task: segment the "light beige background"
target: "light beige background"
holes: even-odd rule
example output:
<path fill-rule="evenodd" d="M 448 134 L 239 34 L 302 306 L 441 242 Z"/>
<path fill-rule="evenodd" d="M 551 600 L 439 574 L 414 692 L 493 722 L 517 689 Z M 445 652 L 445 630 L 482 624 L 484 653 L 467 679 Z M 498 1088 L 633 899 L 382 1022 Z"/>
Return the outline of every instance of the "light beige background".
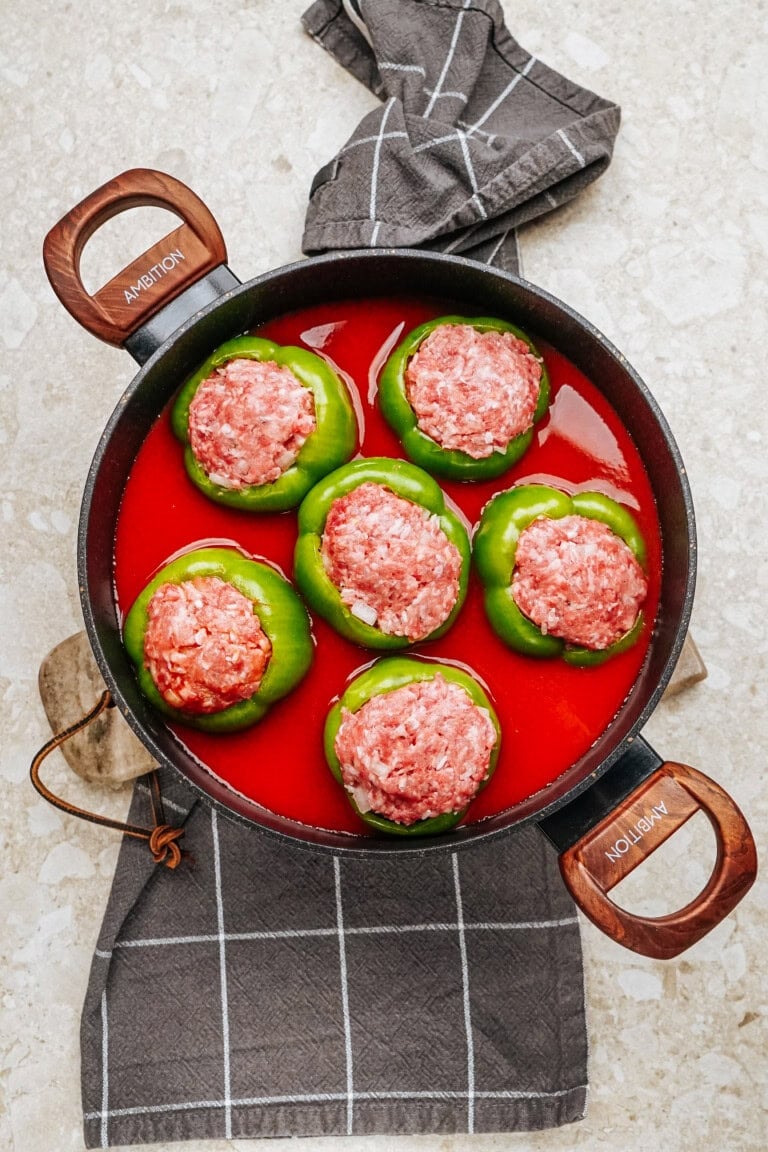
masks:
<path fill-rule="evenodd" d="M 49 648 L 80 627 L 75 565 L 76 519 L 87 466 L 104 422 L 135 371 L 130 358 L 81 332 L 52 297 L 39 257 L 45 231 L 84 194 L 129 166 L 159 166 L 191 184 L 213 209 L 228 241 L 232 269 L 244 279 L 297 257 L 311 175 L 344 141 L 374 98 L 341 70 L 299 27 L 303 0 L 229 0 L 54 4 L 38 0 L 3 0 L 0 45 L 2 261 L 0 268 L 0 556 L 3 844 L 2 908 L 4 1094 L 0 1146 L 19 1152 L 74 1152 L 81 1149 L 77 1026 L 90 960 L 118 845 L 112 834 L 59 815 L 34 796 L 26 777 L 29 755 L 48 734 L 36 690 L 37 667 Z M 708 681 L 659 708 L 645 734 L 667 757 L 692 762 L 721 781 L 748 814 L 760 843 L 766 834 L 766 394 L 768 191 L 766 15 L 753 0 L 536 2 L 504 3 L 512 34 L 547 63 L 623 105 L 623 122 L 613 166 L 582 199 L 523 234 L 525 274 L 587 315 L 618 345 L 650 385 L 672 425 L 689 471 L 699 522 L 701 567 L 692 629 L 711 672 Z M 584 925 L 592 1084 L 588 1118 L 577 1126 L 536 1135 L 339 1140 L 344 1152 L 539 1152 L 571 1149 L 763 1152 L 768 1146 L 766 1099 L 766 884 L 760 881 L 745 902 L 718 930 L 675 962 L 650 962 L 622 950 Z M 709 830 L 699 816 L 630 885 L 633 907 L 660 912 L 702 885 L 713 857 Z M 131 224 L 89 251 L 86 269 L 103 280 L 138 249 Z M 123 811 L 127 793 L 106 797 L 75 782 L 59 760 L 52 777 L 75 797 Z M 209 1152 L 254 1147 L 249 1142 L 217 1142 Z M 299 1141 L 289 1145 L 298 1152 L 319 1142 Z"/>

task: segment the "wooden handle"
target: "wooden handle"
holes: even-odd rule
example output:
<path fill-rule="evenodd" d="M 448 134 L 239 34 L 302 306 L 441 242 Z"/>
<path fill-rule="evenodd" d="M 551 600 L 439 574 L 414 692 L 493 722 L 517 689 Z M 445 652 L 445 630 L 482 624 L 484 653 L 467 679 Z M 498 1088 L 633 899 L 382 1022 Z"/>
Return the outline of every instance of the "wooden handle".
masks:
<path fill-rule="evenodd" d="M 148 319 L 181 292 L 227 259 L 226 247 L 218 225 L 205 205 L 186 185 L 169 175 L 149 169 L 134 169 L 125 172 L 97 189 L 71 210 L 50 230 L 44 241 L 43 253 L 46 272 L 56 295 L 67 310 L 87 330 L 110 344 L 121 345 Z M 86 292 L 80 276 L 80 256 L 87 241 L 102 224 L 123 211 L 140 206 L 165 207 L 180 217 L 183 223 L 120 272 L 93 296 Z"/>
<path fill-rule="evenodd" d="M 559 858 L 562 875 L 578 906 L 603 931 L 620 944 L 643 955 L 659 959 L 673 958 L 695 943 L 730 913 L 750 888 L 757 874 L 757 857 L 753 837 L 741 811 L 727 793 L 705 775 L 686 765 L 668 761 L 650 775 L 627 799 Z M 636 916 L 609 900 L 607 893 L 698 811 L 704 811 L 714 828 L 717 841 L 717 860 L 711 877 L 699 896 L 678 912 L 658 918 Z"/>

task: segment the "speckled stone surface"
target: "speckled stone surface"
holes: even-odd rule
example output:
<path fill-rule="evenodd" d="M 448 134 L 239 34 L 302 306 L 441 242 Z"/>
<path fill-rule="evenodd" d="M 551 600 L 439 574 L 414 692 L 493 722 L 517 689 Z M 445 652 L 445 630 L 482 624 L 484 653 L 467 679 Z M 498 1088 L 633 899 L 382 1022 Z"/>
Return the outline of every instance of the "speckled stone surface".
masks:
<path fill-rule="evenodd" d="M 66 209 L 104 180 L 131 166 L 159 166 L 191 184 L 212 208 L 228 241 L 231 267 L 244 279 L 297 257 L 311 176 L 337 149 L 375 100 L 300 31 L 303 0 L 106 5 L 5 0 L 0 46 L 2 261 L 0 268 L 0 573 L 2 729 L 2 975 L 3 1099 L 0 1146 L 19 1152 L 78 1152 L 82 1147 L 78 1066 L 78 1024 L 90 959 L 118 848 L 111 833 L 61 816 L 35 797 L 25 777 L 31 752 L 49 735 L 37 692 L 38 665 L 48 650 L 81 627 L 75 568 L 76 521 L 85 474 L 101 428 L 134 371 L 128 356 L 82 333 L 53 299 L 39 257 L 44 234 Z M 768 21 L 762 5 L 744 0 L 634 4 L 595 0 L 588 5 L 506 2 L 509 27 L 525 47 L 565 74 L 619 101 L 624 115 L 613 166 L 580 200 L 523 233 L 525 274 L 587 315 L 618 345 L 650 385 L 671 424 L 689 471 L 700 532 L 700 572 L 692 628 L 711 675 L 658 709 L 645 733 L 660 751 L 714 775 L 746 811 L 760 845 L 766 844 L 766 517 L 768 409 L 764 384 L 768 313 L 765 269 L 768 258 L 768 83 L 764 52 Z M 761 878 L 741 907 L 711 935 L 675 962 L 651 962 L 624 951 L 584 925 L 592 1085 L 587 1119 L 564 1130 L 531 1135 L 346 1139 L 347 1152 L 532 1152 L 576 1150 L 763 1152 L 768 1145 L 766 1022 L 768 886 Z M 703 885 L 714 853 L 704 817 L 697 817 L 624 885 L 630 906 L 656 914 Z M 94 286 L 164 230 L 146 236 L 121 220 L 94 241 L 84 267 Z M 125 811 L 128 792 L 110 793 L 76 779 L 59 758 L 48 774 L 78 802 Z M 253 1142 L 209 1143 L 210 1152 L 254 1148 Z M 317 1146 L 317 1141 L 293 1141 L 294 1152 Z"/>

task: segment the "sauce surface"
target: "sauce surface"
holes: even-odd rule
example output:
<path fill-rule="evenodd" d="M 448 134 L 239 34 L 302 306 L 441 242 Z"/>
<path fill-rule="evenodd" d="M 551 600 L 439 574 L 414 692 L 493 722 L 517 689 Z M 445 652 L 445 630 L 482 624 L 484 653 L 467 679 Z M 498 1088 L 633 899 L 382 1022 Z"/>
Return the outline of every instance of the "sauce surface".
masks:
<path fill-rule="evenodd" d="M 614 410 L 594 385 L 564 357 L 532 334 L 553 382 L 551 406 L 526 454 L 504 477 L 482 483 L 439 482 L 471 528 L 495 492 L 521 482 L 550 484 L 566 491 L 598 490 L 628 506 L 638 521 L 648 548 L 649 590 L 644 634 L 636 646 L 596 668 L 571 668 L 561 660 L 536 661 L 514 653 L 500 642 L 485 618 L 480 584 L 473 572 L 468 598 L 454 625 L 442 639 L 405 650 L 415 655 L 457 663 L 469 669 L 487 687 L 504 732 L 495 776 L 469 809 L 468 823 L 494 815 L 548 786 L 585 752 L 608 725 L 629 692 L 645 657 L 658 604 L 662 548 L 653 496 L 638 451 Z M 242 733 L 211 735 L 173 724 L 173 731 L 199 760 L 237 791 L 281 815 L 321 828 L 367 834 L 327 767 L 321 747 L 326 713 L 351 678 L 377 656 L 342 639 L 321 619 L 313 617 L 316 657 L 306 680 L 258 724 Z M 182 464 L 182 448 L 171 432 L 168 405 L 150 430 L 129 476 L 118 518 L 115 547 L 115 587 L 122 617 L 155 572 L 175 554 L 215 543 L 235 544 L 243 552 L 274 564 L 290 579 L 296 531 L 296 512 L 260 515 L 241 512 L 208 501 L 189 480 Z M 401 298 L 336 302 L 280 317 L 257 331 L 280 344 L 302 345 L 326 359 L 348 384 L 359 417 L 361 455 L 403 457 L 398 441 L 376 409 L 376 378 L 394 345 L 416 325 L 452 310 L 445 303 Z"/>

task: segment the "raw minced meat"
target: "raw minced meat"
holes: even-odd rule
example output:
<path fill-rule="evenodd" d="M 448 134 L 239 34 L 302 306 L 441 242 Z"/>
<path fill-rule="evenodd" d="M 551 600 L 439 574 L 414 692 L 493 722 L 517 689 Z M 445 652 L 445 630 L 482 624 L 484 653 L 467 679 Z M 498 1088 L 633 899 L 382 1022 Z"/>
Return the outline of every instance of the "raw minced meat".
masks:
<path fill-rule="evenodd" d="M 559 637 L 572 644 L 599 650 L 605 649 L 630 630 L 647 595 L 648 583 L 641 566 L 627 544 L 604 523 L 580 515 L 571 515 L 560 518 L 539 517 L 521 532 L 517 545 L 511 595 L 518 606 L 544 633 Z"/>
<path fill-rule="evenodd" d="M 170 706 L 192 714 L 204 714 L 216 712 L 253 696 L 258 690 L 270 658 L 272 647 L 250 600 L 232 585 L 217 577 L 198 577 L 178 584 L 166 582 L 157 589 L 148 604 L 148 623 L 144 640 L 144 662 L 161 696 Z"/>
<path fill-rule="evenodd" d="M 488 457 L 494 452 L 505 452 L 510 441 L 532 428 L 543 367 L 526 344 L 512 333 L 493 330 L 480 332 L 470 325 L 440 325 L 426 338 L 408 364 L 405 376 L 407 398 L 417 417 L 418 428 L 445 449 L 461 451 L 476 459 Z"/>
<path fill-rule="evenodd" d="M 328 514 L 322 538 L 321 553 L 326 572 L 339 591 L 342 601 L 356 617 L 388 634 L 405 637 L 414 642 L 428 636 L 445 622 L 457 602 L 462 561 L 459 551 L 444 533 L 437 518 L 422 507 L 393 493 L 382 485 L 367 481 L 334 501 Z"/>
<path fill-rule="evenodd" d="M 192 452 L 211 481 L 225 488 L 235 489 L 274 482 L 294 463 L 303 444 L 316 427 L 314 397 L 310 389 L 304 387 L 288 368 L 271 362 L 237 357 L 217 369 L 199 385 L 189 408 L 188 431 Z"/>
<path fill-rule="evenodd" d="M 497 734 L 487 709 L 474 704 L 462 687 L 437 673 L 434 677 L 374 696 L 355 713 L 344 708 L 334 747 L 340 763 L 343 781 L 361 812 L 371 811 L 404 825 L 466 808 L 487 775 Z"/>

